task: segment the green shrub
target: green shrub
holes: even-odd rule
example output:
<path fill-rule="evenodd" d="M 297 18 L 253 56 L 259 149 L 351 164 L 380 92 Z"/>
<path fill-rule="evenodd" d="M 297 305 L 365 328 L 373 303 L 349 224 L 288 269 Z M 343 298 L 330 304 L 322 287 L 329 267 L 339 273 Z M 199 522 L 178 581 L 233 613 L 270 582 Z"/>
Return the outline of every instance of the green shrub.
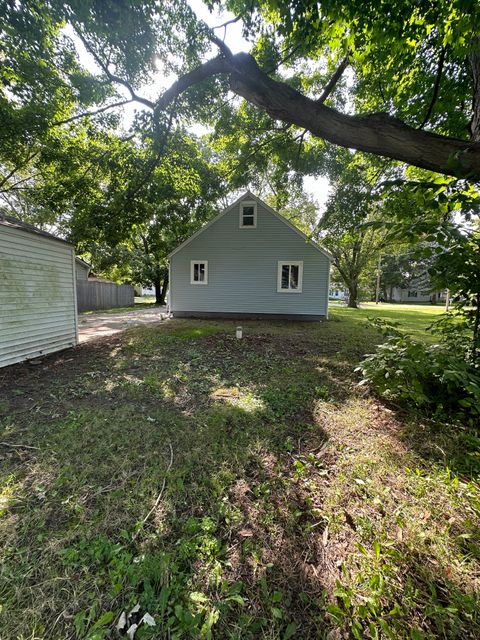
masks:
<path fill-rule="evenodd" d="M 376 352 L 367 356 L 358 369 L 363 377 L 362 384 L 369 384 L 379 393 L 388 399 L 421 408 L 430 414 L 454 416 L 460 414 L 473 420 L 480 415 L 480 371 L 471 358 L 471 342 L 460 324 L 456 329 L 453 321 L 442 321 L 430 329 L 438 338 L 438 342 L 433 345 L 415 341 L 412 337 L 401 332 L 393 325 L 378 319 L 371 322 L 386 336 L 386 341 L 377 347 Z"/>

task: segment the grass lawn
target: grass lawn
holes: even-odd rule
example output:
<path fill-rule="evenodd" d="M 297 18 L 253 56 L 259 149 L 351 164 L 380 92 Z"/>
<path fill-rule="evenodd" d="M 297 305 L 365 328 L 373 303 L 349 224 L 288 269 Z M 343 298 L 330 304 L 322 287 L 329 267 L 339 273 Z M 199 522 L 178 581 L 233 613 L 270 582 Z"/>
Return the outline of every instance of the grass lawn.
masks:
<path fill-rule="evenodd" d="M 352 322 L 358 324 L 366 322 L 370 318 L 374 318 L 379 317 L 390 322 L 399 323 L 400 327 L 418 339 L 433 340 L 432 336 L 425 330 L 444 313 L 444 305 L 435 306 L 431 305 L 424 305 L 396 304 L 363 302 L 357 310 L 350 309 L 344 306 L 332 306 L 330 309 L 333 319 L 339 318 L 348 319 Z"/>
<path fill-rule="evenodd" d="M 0 370 L 0 543 L 3 551 L 0 572 L 0 638 L 34 640 L 120 638 L 115 627 L 122 612 L 140 606 L 130 623 L 149 613 L 157 626 L 141 623 L 134 638 L 306 639 L 375 638 L 479 638 L 480 508 L 478 439 L 460 427 L 436 424 L 385 405 L 358 386 L 354 366 L 380 339 L 365 319 L 378 314 L 400 322 L 421 337 L 440 308 L 370 305 L 360 310 L 334 308 L 330 323 L 243 322 L 244 339 L 234 339 L 234 321 L 173 320 L 156 327 L 142 327 L 44 359 L 41 365 L 23 365 Z"/>

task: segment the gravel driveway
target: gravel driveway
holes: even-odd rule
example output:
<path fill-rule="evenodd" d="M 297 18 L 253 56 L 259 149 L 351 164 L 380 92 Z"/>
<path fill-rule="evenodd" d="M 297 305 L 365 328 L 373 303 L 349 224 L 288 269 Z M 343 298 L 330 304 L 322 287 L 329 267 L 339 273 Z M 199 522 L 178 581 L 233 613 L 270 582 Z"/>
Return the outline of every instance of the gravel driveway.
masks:
<path fill-rule="evenodd" d="M 113 335 L 133 326 L 154 324 L 162 321 L 166 316 L 166 307 L 157 306 L 144 309 L 134 309 L 117 313 L 107 313 L 103 312 L 84 314 L 78 314 L 78 324 L 79 342 L 84 343 L 101 337 Z"/>

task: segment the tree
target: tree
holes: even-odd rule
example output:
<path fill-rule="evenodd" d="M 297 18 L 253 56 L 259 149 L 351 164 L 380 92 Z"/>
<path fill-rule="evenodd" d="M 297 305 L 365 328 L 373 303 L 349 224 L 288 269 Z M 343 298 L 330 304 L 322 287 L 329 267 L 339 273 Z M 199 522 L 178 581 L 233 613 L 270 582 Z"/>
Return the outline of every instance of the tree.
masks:
<path fill-rule="evenodd" d="M 313 144 L 309 136 L 281 122 L 272 122 L 271 118 L 248 103 L 243 101 L 238 105 L 227 103 L 220 108 L 214 124 L 214 131 L 210 138 L 210 143 L 219 157 L 223 171 L 232 189 L 239 189 L 247 186 L 264 197 L 274 195 L 270 202 L 274 209 L 279 209 L 303 191 L 303 179 L 305 175 L 322 175 L 325 165 L 325 150 L 322 144 Z"/>
<path fill-rule="evenodd" d="M 451 230 L 449 234 L 449 241 L 446 250 L 442 251 L 430 269 L 430 273 L 437 286 L 450 289 L 453 295 L 452 299 L 454 306 L 470 332 L 471 340 L 470 358 L 477 371 L 480 367 L 480 262 L 480 226 L 478 220 L 474 227 L 461 233 L 456 229 Z"/>
<path fill-rule="evenodd" d="M 407 285 L 407 279 L 405 274 L 406 260 L 409 260 L 405 254 L 388 254 L 381 256 L 380 277 L 380 288 L 383 298 L 389 302 L 393 302 L 393 288 L 405 288 Z"/>
<path fill-rule="evenodd" d="M 389 302 L 393 302 L 393 288 L 401 288 L 420 287 L 426 291 L 432 292 L 432 284 L 429 277 L 429 271 L 433 265 L 436 258 L 433 251 L 432 243 L 421 243 L 410 247 L 399 245 L 397 253 L 388 253 L 381 256 L 381 289 L 385 297 Z M 390 243 L 387 250 L 391 251 L 391 245 Z"/>
<path fill-rule="evenodd" d="M 336 274 L 332 275 L 334 280 L 341 279 L 348 291 L 348 306 L 357 309 L 361 291 L 361 285 L 367 281 L 372 274 L 375 267 L 375 260 L 382 245 L 383 238 L 379 237 L 379 232 L 371 229 L 363 229 L 343 228 L 339 227 L 329 231 L 321 242 L 330 252 L 333 258 L 332 263 L 341 278 L 336 278 Z"/>
<path fill-rule="evenodd" d="M 157 151 L 161 151 L 170 120 L 178 116 L 210 122 L 229 89 L 277 121 L 340 146 L 361 150 L 437 172 L 474 181 L 480 179 L 480 56 L 479 13 L 475 3 L 441 0 L 433 5 L 399 0 L 387 6 L 372 1 L 343 3 L 278 0 L 273 6 L 269 0 L 228 0 L 209 4 L 229 8 L 244 25 L 245 34 L 256 42 L 251 53 L 232 54 L 223 41 L 197 17 L 186 2 L 139 0 L 130 3 L 89 0 L 81 3 L 38 0 L 27 3 L 7 3 L 2 10 L 2 48 L 9 91 L 3 94 L 2 113 L 16 118 L 17 102 L 35 112 L 53 81 L 56 96 L 65 89 L 76 103 L 63 120 L 82 116 L 78 95 L 88 93 L 92 112 L 117 108 L 117 102 L 133 101 L 152 112 L 145 122 L 155 135 Z M 153 76 L 156 60 L 179 77 L 170 87 L 152 100 L 138 90 Z M 68 24 L 95 61 L 100 73 L 86 75 L 76 62 L 74 49 L 63 25 Z M 343 112 L 331 101 L 347 68 L 353 69 L 353 84 L 349 102 L 350 112 Z M 56 124 L 50 115 L 39 113 L 42 130 Z M 40 53 L 46 73 L 42 75 L 32 63 Z M 205 62 L 200 61 L 213 46 L 219 53 Z M 29 120 L 28 132 L 36 135 L 36 129 Z M 105 94 L 107 86 L 116 92 Z"/>
<path fill-rule="evenodd" d="M 28 3 L 5 2 L 0 11 L 2 70 L 0 118 L 4 134 L 0 141 L 0 180 L 15 200 L 23 186 L 44 181 L 45 189 L 31 189 L 30 205 L 44 215 L 53 201 L 63 225 L 79 219 L 76 228 L 108 228 L 109 242 L 120 242 L 131 227 L 151 219 L 151 207 L 143 196 L 145 184 L 154 192 L 152 177 L 162 166 L 180 122 L 227 123 L 217 131 L 234 175 L 239 182 L 254 177 L 255 166 L 248 162 L 253 153 L 258 167 L 261 160 L 276 193 L 303 173 L 319 171 L 332 149 L 318 138 L 351 149 L 360 149 L 420 168 L 415 174 L 392 162 L 396 180 L 415 177 L 430 184 L 436 205 L 449 208 L 450 189 L 466 190 L 480 178 L 480 60 L 479 16 L 476 4 L 465 2 L 412 3 L 402 0 L 386 7 L 370 0 L 362 4 L 279 0 L 273 5 L 268 0 L 227 0 L 210 4 L 232 10 L 253 44 L 250 53 L 233 54 L 213 29 L 198 19 L 185 0 L 97 1 L 34 0 Z M 78 167 L 55 185 L 51 178 L 62 165 L 57 157 L 81 148 L 83 138 L 99 140 L 78 155 L 90 159 L 85 177 Z M 118 138 L 118 120 L 113 115 L 129 101 L 141 107 L 131 132 Z M 168 88 L 147 96 L 145 89 L 155 76 L 157 67 L 179 78 Z M 88 182 L 91 204 L 80 207 L 82 178 Z M 80 45 L 89 54 L 92 71 L 85 70 L 78 55 Z M 60 206 L 67 190 L 71 209 L 60 215 Z M 434 171 L 453 177 L 439 185 Z M 358 225 L 351 224 L 347 233 L 358 233 Z M 233 156 L 240 150 L 240 164 Z M 238 134 L 247 130 L 246 141 Z"/>
<path fill-rule="evenodd" d="M 368 224 L 381 219 L 382 202 L 378 195 L 373 192 L 373 187 L 368 178 L 372 165 L 362 155 L 341 151 L 337 155 L 330 169 L 333 187 L 332 192 L 327 202 L 326 209 L 315 233 L 320 236 L 322 244 L 332 253 L 335 280 L 341 279 L 348 290 L 348 306 L 354 308 L 358 306 L 361 282 L 366 282 L 372 273 L 385 240 L 385 233 L 378 225 Z"/>
<path fill-rule="evenodd" d="M 312 235 L 317 225 L 319 214 L 319 205 L 312 196 L 307 193 L 302 189 L 295 189 L 292 185 L 289 190 L 284 194 L 280 193 L 270 193 L 265 197 L 265 201 L 307 235 Z"/>
<path fill-rule="evenodd" d="M 121 152 L 107 156 L 102 197 L 92 202 L 82 202 L 82 206 L 70 208 L 73 212 L 67 223 L 69 236 L 98 272 L 137 284 L 154 285 L 156 292 L 156 302 L 164 305 L 168 284 L 167 255 L 217 212 L 217 205 L 224 184 L 210 151 L 202 142 L 182 129 L 176 129 L 169 138 L 166 154 L 147 172 L 143 166 L 150 156 L 147 141 L 141 147 L 131 141 L 122 144 Z"/>

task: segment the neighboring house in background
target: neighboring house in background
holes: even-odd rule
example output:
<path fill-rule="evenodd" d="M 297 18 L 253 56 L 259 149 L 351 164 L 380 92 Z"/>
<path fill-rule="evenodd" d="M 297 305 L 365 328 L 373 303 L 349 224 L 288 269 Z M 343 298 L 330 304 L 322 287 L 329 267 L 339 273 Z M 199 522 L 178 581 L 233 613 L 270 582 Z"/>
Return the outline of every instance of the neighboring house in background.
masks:
<path fill-rule="evenodd" d="M 347 299 L 348 297 L 348 292 L 343 288 L 340 285 L 334 284 L 330 286 L 329 294 L 329 298 L 332 300 L 336 300 L 343 301 Z"/>
<path fill-rule="evenodd" d="M 91 269 L 91 265 L 84 261 L 77 256 L 75 259 L 75 264 L 76 276 L 77 280 L 88 280 L 89 273 Z"/>
<path fill-rule="evenodd" d="M 426 272 L 411 279 L 408 283 L 408 287 L 392 287 L 390 292 L 390 300 L 393 302 L 429 302 L 433 304 L 437 302 L 444 302 L 446 299 L 446 290 L 438 291 L 433 291 L 429 276 Z"/>
<path fill-rule="evenodd" d="M 243 196 L 178 247 L 170 255 L 170 282 L 169 301 L 170 311 L 177 317 L 263 317 L 284 319 L 317 320 L 327 318 L 329 289 L 330 253 L 311 241 L 296 227 L 250 192 L 246 192 Z"/>
<path fill-rule="evenodd" d="M 10 217 L 0 214 L 0 367 L 41 356 L 76 345 L 78 340 L 76 302 L 76 271 L 74 248 L 64 241 L 48 233 Z"/>
<path fill-rule="evenodd" d="M 429 302 L 433 304 L 437 302 L 445 302 L 446 298 L 446 290 L 432 292 L 431 290 L 418 288 L 412 283 L 409 288 L 392 287 L 391 302 Z"/>
<path fill-rule="evenodd" d="M 136 285 L 135 288 L 135 294 L 140 297 L 145 296 L 155 296 L 155 288 L 152 286 L 148 287 L 144 287 L 140 285 Z"/>

